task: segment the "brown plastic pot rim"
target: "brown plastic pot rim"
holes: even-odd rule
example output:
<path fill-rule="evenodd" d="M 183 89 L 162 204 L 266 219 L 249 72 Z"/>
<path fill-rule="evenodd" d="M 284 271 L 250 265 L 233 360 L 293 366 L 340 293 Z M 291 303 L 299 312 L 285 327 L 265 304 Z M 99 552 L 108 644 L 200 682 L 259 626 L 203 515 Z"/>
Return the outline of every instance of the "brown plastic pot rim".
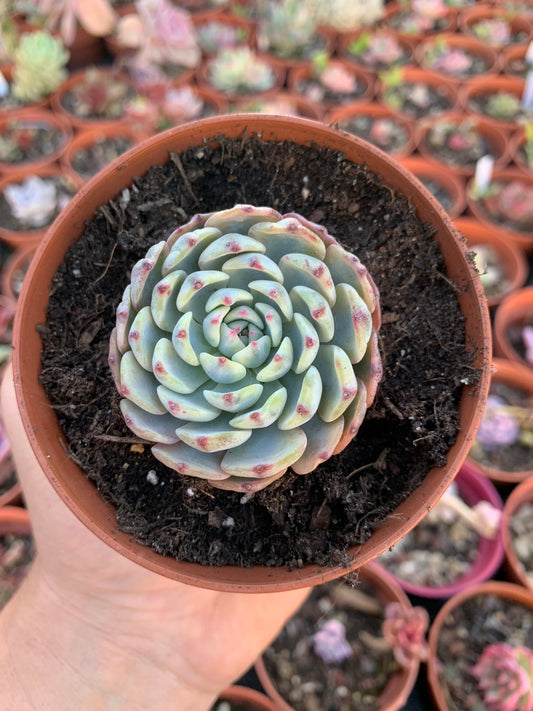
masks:
<path fill-rule="evenodd" d="M 458 471 L 468 452 L 469 444 L 481 421 L 482 406 L 487 396 L 490 379 L 491 332 L 488 311 L 479 279 L 466 258 L 466 249 L 446 213 L 433 197 L 410 173 L 379 149 L 347 133 L 308 119 L 252 114 L 235 114 L 198 120 L 156 135 L 131 149 L 90 180 L 75 196 L 56 220 L 39 246 L 25 279 L 15 318 L 13 368 L 19 408 L 32 447 L 47 477 L 65 503 L 90 530 L 119 553 L 155 572 L 182 582 L 224 591 L 256 592 L 289 590 L 318 584 L 341 576 L 373 559 L 413 528 L 442 495 Z M 198 146 L 223 134 L 233 138 L 242 136 L 244 131 L 260 135 L 265 140 L 291 140 L 307 146 L 321 144 L 344 155 L 353 163 L 366 163 L 370 171 L 382 174 L 388 185 L 412 202 L 422 220 L 433 225 L 447 264 L 449 277 L 466 288 L 457 295 L 464 314 L 467 341 L 475 346 L 473 365 L 479 369 L 480 379 L 476 386 L 466 385 L 459 404 L 461 425 L 456 441 L 449 450 L 447 466 L 430 470 L 422 484 L 376 530 L 365 544 L 349 549 L 351 565 L 330 567 L 308 564 L 292 570 L 255 566 L 251 568 L 203 566 L 162 556 L 132 540 L 130 536 L 116 529 L 114 508 L 103 501 L 93 485 L 67 456 L 60 442 L 61 435 L 55 419 L 50 417 L 49 403 L 38 380 L 41 343 L 34 325 L 45 321 L 49 285 L 67 249 L 81 234 L 86 220 L 91 219 L 97 207 L 115 196 L 130 184 L 131 177 L 141 175 L 149 166 L 166 162 L 169 150 L 182 151 L 187 147 Z M 58 246 L 58 233 L 64 236 Z"/>
<path fill-rule="evenodd" d="M 502 521 L 502 538 L 505 554 L 506 565 L 510 576 L 516 582 L 533 591 L 533 579 L 527 574 L 526 570 L 519 559 L 513 544 L 513 538 L 511 532 L 511 522 L 513 517 L 522 505 L 533 502 L 533 476 L 530 476 L 517 485 L 512 491 L 504 505 Z"/>

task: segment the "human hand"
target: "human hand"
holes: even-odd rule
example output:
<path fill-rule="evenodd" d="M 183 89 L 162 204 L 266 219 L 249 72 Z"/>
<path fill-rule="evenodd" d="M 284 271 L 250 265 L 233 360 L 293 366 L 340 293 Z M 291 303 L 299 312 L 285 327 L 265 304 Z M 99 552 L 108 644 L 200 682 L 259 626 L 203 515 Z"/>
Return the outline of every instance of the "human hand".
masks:
<path fill-rule="evenodd" d="M 0 668 L 8 670 L 0 692 L 0 709 L 53 711 L 139 711 L 156 708 L 160 711 L 207 711 L 220 691 L 242 675 L 308 594 L 306 590 L 265 594 L 223 593 L 184 585 L 150 572 L 119 555 L 89 531 L 62 502 L 46 478 L 32 450 L 18 412 L 11 368 L 7 369 L 0 394 L 3 416 L 31 520 L 38 553 L 28 578 L 0 616 Z"/>

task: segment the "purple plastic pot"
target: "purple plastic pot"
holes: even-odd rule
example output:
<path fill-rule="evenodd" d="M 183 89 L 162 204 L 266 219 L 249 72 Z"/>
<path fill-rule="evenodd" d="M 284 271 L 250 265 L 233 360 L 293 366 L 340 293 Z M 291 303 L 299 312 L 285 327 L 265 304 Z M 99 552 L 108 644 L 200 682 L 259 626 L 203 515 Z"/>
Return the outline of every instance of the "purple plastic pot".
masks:
<path fill-rule="evenodd" d="M 504 554 L 501 531 L 500 529 L 494 539 L 480 537 L 477 557 L 471 566 L 466 572 L 451 583 L 441 587 L 433 587 L 417 585 L 396 576 L 395 579 L 406 593 L 424 598 L 447 599 L 459 592 L 474 585 L 485 581 L 492 577 L 502 563 Z M 487 501 L 499 509 L 503 509 L 503 502 L 497 490 L 490 480 L 475 470 L 466 460 L 458 473 L 455 480 L 458 489 L 461 496 L 469 506 L 473 506 L 479 501 Z"/>

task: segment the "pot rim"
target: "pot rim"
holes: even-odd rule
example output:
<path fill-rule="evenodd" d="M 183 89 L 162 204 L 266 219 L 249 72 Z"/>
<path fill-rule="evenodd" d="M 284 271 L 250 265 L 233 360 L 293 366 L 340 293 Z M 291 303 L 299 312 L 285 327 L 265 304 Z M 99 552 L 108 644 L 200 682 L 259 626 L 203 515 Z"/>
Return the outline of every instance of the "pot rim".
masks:
<path fill-rule="evenodd" d="M 367 563 L 410 530 L 438 500 L 455 476 L 468 452 L 470 442 L 478 428 L 490 381 L 491 332 L 488 310 L 480 282 L 466 256 L 466 248 L 448 216 L 431 194 L 405 169 L 377 148 L 351 135 L 315 121 L 293 117 L 250 114 L 234 114 L 203 119 L 173 128 L 148 139 L 121 156 L 90 180 L 75 196 L 56 220 L 39 246 L 26 277 L 15 317 L 13 366 L 15 386 L 20 411 L 32 448 L 50 482 L 68 507 L 98 537 L 124 556 L 159 574 L 190 584 L 224 591 L 257 592 L 290 590 L 318 584 L 341 576 Z M 345 155 L 352 162 L 366 163 L 371 171 L 382 174 L 398 194 L 407 198 L 416 209 L 421 220 L 432 224 L 441 248 L 446 254 L 448 277 L 466 288 L 458 292 L 458 300 L 464 315 L 467 342 L 477 344 L 473 364 L 481 375 L 478 384 L 464 386 L 459 405 L 461 424 L 457 439 L 448 452 L 448 464 L 444 467 L 431 469 L 420 486 L 380 525 L 365 544 L 350 549 L 351 562 L 349 566 L 326 567 L 312 564 L 293 569 L 254 566 L 250 568 L 205 566 L 165 557 L 131 540 L 129 535 L 115 529 L 115 509 L 100 497 L 94 485 L 68 457 L 60 442 L 61 434 L 56 420 L 50 417 L 49 403 L 39 382 L 41 342 L 35 326 L 39 319 L 45 320 L 49 283 L 62 260 L 65 250 L 81 235 L 86 218 L 90 219 L 98 206 L 121 192 L 131 182 L 128 176 L 147 171 L 140 163 L 150 159 L 150 165 L 167 162 L 169 150 L 202 145 L 208 138 L 214 141 L 217 135 L 241 136 L 244 130 L 258 134 L 265 140 L 292 140 L 304 145 L 322 144 Z M 58 248 L 56 236 L 62 230 L 67 233 Z M 42 429 L 50 428 L 45 442 L 41 442 Z M 38 287 L 37 279 L 43 279 L 47 285 Z"/>

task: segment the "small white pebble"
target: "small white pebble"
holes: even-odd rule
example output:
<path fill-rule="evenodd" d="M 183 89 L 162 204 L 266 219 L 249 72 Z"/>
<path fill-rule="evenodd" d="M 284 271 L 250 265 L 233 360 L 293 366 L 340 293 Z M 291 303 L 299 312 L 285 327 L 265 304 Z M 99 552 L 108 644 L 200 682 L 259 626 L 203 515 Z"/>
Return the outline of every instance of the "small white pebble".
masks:
<path fill-rule="evenodd" d="M 193 487 L 189 487 L 188 489 L 187 487 L 186 494 L 190 497 L 194 497 L 196 493 L 196 491 Z"/>
<path fill-rule="evenodd" d="M 222 526 L 228 528 L 230 528 L 234 526 L 235 524 L 233 517 L 229 516 L 222 522 Z"/>
<path fill-rule="evenodd" d="M 81 271 L 80 269 L 76 268 L 72 270 L 72 272 L 73 276 L 77 278 L 81 277 L 82 272 Z"/>
<path fill-rule="evenodd" d="M 155 471 L 156 470 L 150 470 L 147 475 L 146 478 L 149 483 L 154 485 L 158 485 L 159 479 Z"/>

